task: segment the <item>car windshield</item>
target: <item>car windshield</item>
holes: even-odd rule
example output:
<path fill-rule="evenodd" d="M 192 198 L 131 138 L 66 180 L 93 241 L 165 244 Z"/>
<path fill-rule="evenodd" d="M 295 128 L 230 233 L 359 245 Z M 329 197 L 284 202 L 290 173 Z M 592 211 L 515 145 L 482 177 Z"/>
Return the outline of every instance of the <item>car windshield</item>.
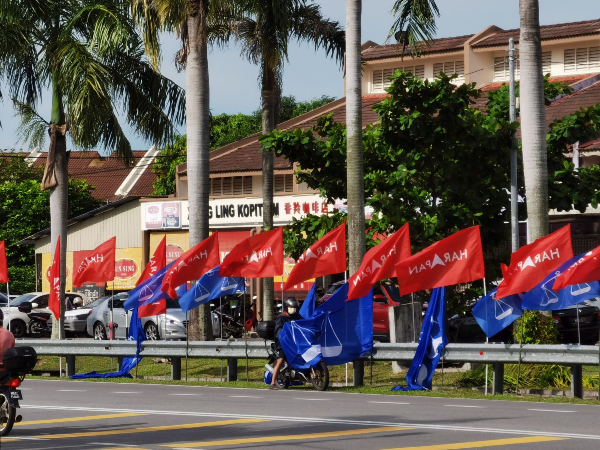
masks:
<path fill-rule="evenodd" d="M 24 303 L 28 302 L 37 296 L 37 294 L 25 294 L 19 297 L 18 297 L 10 302 L 10 306 L 17 306 Z"/>
<path fill-rule="evenodd" d="M 85 308 L 89 308 L 91 309 L 99 305 L 111 297 L 109 296 L 103 296 L 86 305 L 85 304 Z"/>
<path fill-rule="evenodd" d="M 180 309 L 179 301 L 171 299 L 167 299 L 166 302 L 166 308 L 168 309 L 177 308 L 175 309 Z"/>
<path fill-rule="evenodd" d="M 334 284 L 327 290 L 326 294 L 333 294 L 339 290 L 343 284 Z"/>

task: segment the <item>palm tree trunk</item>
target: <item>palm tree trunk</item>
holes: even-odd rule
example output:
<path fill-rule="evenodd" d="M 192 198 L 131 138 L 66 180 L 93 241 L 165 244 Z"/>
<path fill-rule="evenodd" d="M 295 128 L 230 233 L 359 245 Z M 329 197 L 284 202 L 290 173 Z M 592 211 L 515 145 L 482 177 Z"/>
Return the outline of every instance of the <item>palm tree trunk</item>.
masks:
<path fill-rule="evenodd" d="M 208 0 L 196 0 L 187 2 L 188 12 L 187 24 L 188 30 L 188 50 L 186 72 L 186 98 L 188 191 L 190 226 L 189 230 L 190 248 L 209 236 L 209 90 L 209 78 L 207 48 L 207 23 Z M 190 315 L 189 334 L 191 340 L 214 340 L 209 305 L 203 305 L 191 311 Z"/>
<path fill-rule="evenodd" d="M 364 180 L 363 157 L 362 124 L 361 59 L 361 20 L 362 0 L 346 0 L 346 114 L 347 136 L 347 195 L 348 217 L 349 267 L 351 275 L 358 270 L 366 249 L 364 205 Z M 353 375 L 353 386 L 363 385 L 364 363 L 358 360 L 354 362 Z"/>
<path fill-rule="evenodd" d="M 266 231 L 273 228 L 273 210 L 274 174 L 273 170 L 274 156 L 272 152 L 263 150 L 262 155 L 262 174 L 263 184 L 262 188 L 263 200 L 263 227 Z M 268 68 L 264 68 L 262 96 L 262 130 L 263 134 L 267 134 L 273 131 L 275 127 L 276 83 L 276 79 L 275 70 Z M 263 316 L 264 320 L 274 320 L 274 282 L 273 278 L 265 278 L 263 281 Z"/>
<path fill-rule="evenodd" d="M 538 0 L 520 0 L 520 30 L 519 53 L 521 72 L 520 87 L 521 107 L 520 111 L 521 119 L 524 177 L 526 192 L 527 212 L 530 241 L 549 234 L 548 208 L 548 178 L 546 136 L 546 124 L 539 19 L 539 5 Z"/>
<path fill-rule="evenodd" d="M 60 309 L 59 320 L 54 320 L 52 328 L 52 339 L 64 339 L 65 335 L 63 326 L 65 314 L 65 288 L 67 275 L 66 270 L 67 231 L 68 209 L 68 169 L 66 147 L 66 123 L 62 96 L 54 75 L 52 85 L 52 104 L 51 121 L 49 129 L 50 135 L 50 145 L 48 158 L 53 158 L 54 166 L 54 175 L 56 179 L 56 186 L 50 190 L 51 250 L 53 259 L 59 235 L 61 240 L 60 255 Z"/>

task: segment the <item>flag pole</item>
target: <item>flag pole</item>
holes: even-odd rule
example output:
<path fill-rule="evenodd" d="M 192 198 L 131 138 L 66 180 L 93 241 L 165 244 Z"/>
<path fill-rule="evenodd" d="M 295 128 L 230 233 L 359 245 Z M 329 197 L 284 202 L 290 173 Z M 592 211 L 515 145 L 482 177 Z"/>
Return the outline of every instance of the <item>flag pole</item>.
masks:
<path fill-rule="evenodd" d="M 346 363 L 345 366 L 345 375 L 346 379 L 345 382 L 347 388 L 348 386 L 348 363 Z M 345 270 L 344 272 L 344 281 L 346 284 L 347 280 L 347 274 Z"/>
<path fill-rule="evenodd" d="M 186 333 L 186 356 L 185 360 L 186 366 L 186 383 L 188 380 L 188 363 L 189 343 L 189 311 L 186 311 L 186 325 L 185 329 Z"/>
<path fill-rule="evenodd" d="M 415 319 L 414 300 L 414 293 L 411 293 L 411 297 L 412 313 L 412 318 L 413 338 L 413 343 L 416 342 L 416 338 Z"/>
<path fill-rule="evenodd" d="M 579 308 L 577 304 L 576 305 L 577 322 L 578 338 L 578 345 L 581 345 L 580 328 Z"/>
<path fill-rule="evenodd" d="M 220 336 L 221 342 L 223 339 L 223 325 L 222 321 L 223 321 L 222 301 L 222 297 L 219 297 L 219 301 L 220 307 L 219 309 L 221 313 L 220 328 Z M 220 376 L 220 380 L 222 383 L 223 379 L 223 359 L 220 359 L 220 371 L 221 369 Z M 211 324 L 211 332 L 212 330 L 212 322 Z M 214 336 L 214 331 L 213 334 Z"/>
<path fill-rule="evenodd" d="M 8 309 L 7 317 L 7 321 L 8 325 L 5 327 L 9 332 L 11 328 L 10 325 L 10 300 L 9 287 L 9 283 L 8 279 L 6 284 L 7 292 L 7 311 Z"/>
<path fill-rule="evenodd" d="M 486 364 L 485 377 L 485 393 L 484 395 L 488 396 L 488 386 L 489 364 Z M 486 279 L 484 276 L 483 281 L 483 285 L 484 297 L 488 296 L 487 295 L 486 283 Z M 489 342 L 489 339 L 486 334 L 486 346 Z M 486 311 L 487 309 L 487 303 L 486 305 Z M 486 316 L 487 318 L 487 313 Z"/>
<path fill-rule="evenodd" d="M 526 310 L 523 310 L 523 314 L 521 318 L 521 331 L 520 344 L 519 353 L 518 368 L 516 384 L 516 394 L 519 395 L 519 387 L 520 369 L 522 357 L 523 339 L 524 330 L 525 324 L 525 318 Z"/>

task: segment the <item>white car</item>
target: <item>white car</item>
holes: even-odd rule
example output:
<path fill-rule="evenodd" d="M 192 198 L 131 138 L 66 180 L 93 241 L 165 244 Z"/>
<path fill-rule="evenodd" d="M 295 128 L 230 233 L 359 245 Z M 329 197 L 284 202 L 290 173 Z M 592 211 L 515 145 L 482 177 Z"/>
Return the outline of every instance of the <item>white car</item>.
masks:
<path fill-rule="evenodd" d="M 16 338 L 21 338 L 30 333 L 29 332 L 30 317 L 25 313 L 19 311 L 18 306 L 25 303 L 32 303 L 32 311 L 38 312 L 51 313 L 48 307 L 49 292 L 35 292 L 22 295 L 18 297 L 10 302 L 10 308 L 2 308 L 5 324 L 10 323 L 10 330 Z M 84 294 L 68 292 L 65 295 L 68 310 L 73 310 L 73 304 L 84 304 L 86 299 Z"/>

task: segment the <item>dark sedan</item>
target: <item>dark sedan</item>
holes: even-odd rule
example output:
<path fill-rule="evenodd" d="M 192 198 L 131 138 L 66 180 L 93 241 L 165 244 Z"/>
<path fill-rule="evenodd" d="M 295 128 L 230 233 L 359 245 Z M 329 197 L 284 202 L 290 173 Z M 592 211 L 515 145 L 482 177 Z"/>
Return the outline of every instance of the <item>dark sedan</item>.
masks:
<path fill-rule="evenodd" d="M 594 299 L 559 310 L 553 311 L 552 316 L 557 329 L 561 336 L 562 343 L 575 344 L 579 343 L 579 334 L 581 338 L 581 344 L 594 344 L 599 341 L 600 325 L 600 300 Z"/>

